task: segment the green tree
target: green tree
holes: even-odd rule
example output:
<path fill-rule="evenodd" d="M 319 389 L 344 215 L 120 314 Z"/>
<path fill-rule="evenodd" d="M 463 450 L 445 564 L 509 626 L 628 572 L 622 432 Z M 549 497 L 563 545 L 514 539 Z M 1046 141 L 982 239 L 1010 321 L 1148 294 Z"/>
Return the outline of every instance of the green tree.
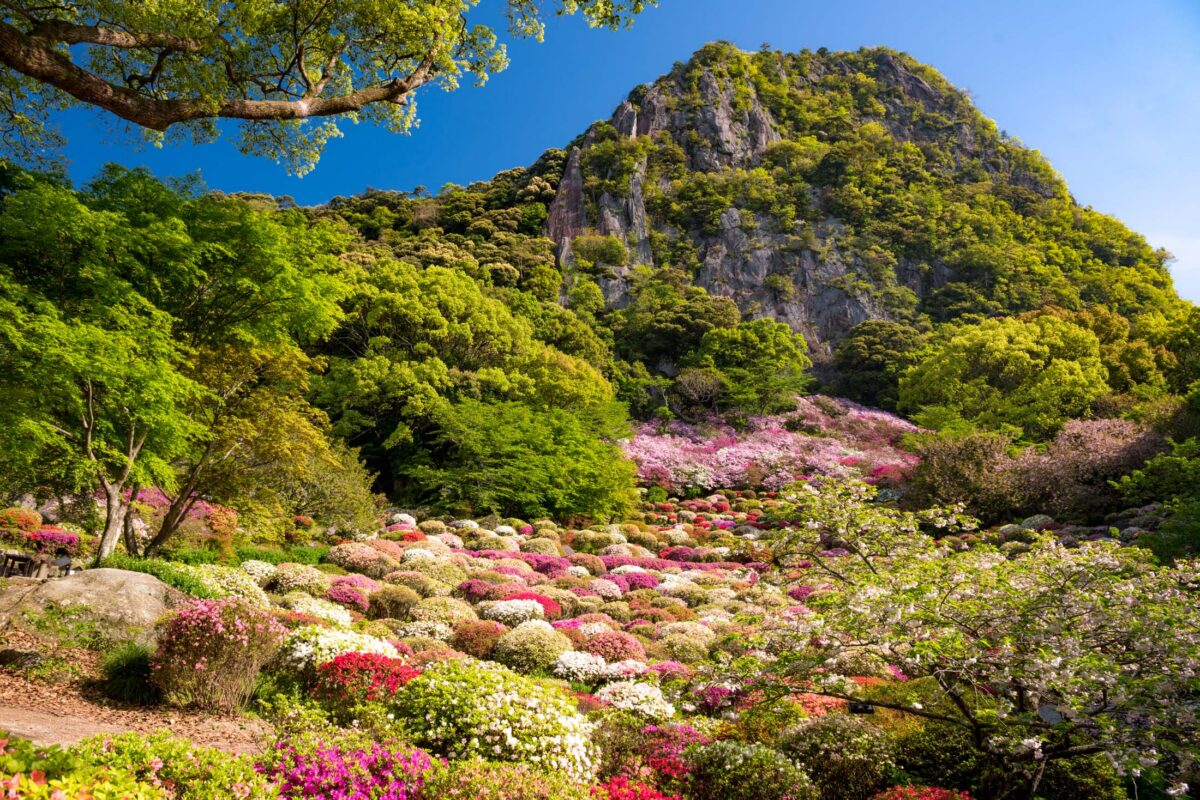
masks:
<path fill-rule="evenodd" d="M 898 399 L 899 380 L 904 371 L 914 364 L 926 337 L 914 327 L 906 324 L 884 320 L 871 320 L 856 325 L 836 347 L 833 362 L 838 371 L 837 391 L 848 398 L 868 405 L 894 410 Z"/>
<path fill-rule="evenodd" d="M 713 369 L 725 380 L 727 387 L 720 402 L 723 407 L 756 414 L 773 413 L 795 408 L 795 398 L 812 383 L 806 371 L 811 365 L 804 338 L 790 329 L 787 325 L 768 318 L 762 318 L 742 323 L 732 328 L 716 328 L 705 333 L 695 354 L 690 361 L 697 365 Z"/>
<path fill-rule="evenodd" d="M 478 0 L 421 0 L 402 4 L 381 0 L 294 0 L 285 4 L 267 0 L 184 0 L 170 3 L 66 2 L 49 5 L 18 0 L 0 8 L 0 107 L 9 147 L 21 155 L 33 154 L 48 141 L 44 123 L 50 110 L 73 105 L 94 106 L 145 130 L 152 138 L 184 130 L 199 142 L 216 138 L 219 118 L 241 122 L 241 150 L 285 160 L 295 173 L 311 169 L 327 139 L 340 135 L 337 119 L 366 119 L 403 133 L 415 122 L 415 90 L 429 82 L 453 90 L 466 75 L 481 83 L 508 64 L 505 48 L 487 25 L 471 25 L 468 16 Z M 656 0 L 559 0 L 546 6 L 533 0 L 506 0 L 510 34 L 542 39 L 542 13 L 582 14 L 593 27 L 619 28 Z"/>
<path fill-rule="evenodd" d="M 1107 373 L 1102 363 L 1098 338 L 1092 332 L 1049 315 L 1026 321 L 1010 318 L 947 326 L 924 351 L 919 362 L 905 373 L 899 384 L 899 409 L 944 428 L 954 418 L 995 430 L 1010 430 L 1033 440 L 1051 436 L 1067 418 L 1086 416 L 1096 400 L 1108 392 Z"/>
<path fill-rule="evenodd" d="M 613 405 L 579 414 L 560 407 L 536 408 L 517 402 L 487 403 L 468 399 L 441 408 L 435 415 L 437 430 L 421 462 L 403 468 L 417 487 L 420 499 L 452 512 L 477 514 L 487 512 L 523 517 L 554 516 L 559 518 L 581 516 L 611 520 L 632 507 L 634 469 L 615 444 L 617 438 L 626 434 L 623 408 Z"/>

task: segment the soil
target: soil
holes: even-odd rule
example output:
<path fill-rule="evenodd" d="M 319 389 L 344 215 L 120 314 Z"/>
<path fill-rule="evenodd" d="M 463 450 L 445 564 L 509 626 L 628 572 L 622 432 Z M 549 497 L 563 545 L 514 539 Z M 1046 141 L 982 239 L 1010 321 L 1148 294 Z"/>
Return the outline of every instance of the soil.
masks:
<path fill-rule="evenodd" d="M 10 626 L 0 631 L 0 649 L 34 651 L 63 658 L 72 667 L 69 679 L 53 682 L 32 677 L 25 671 L 0 667 L 0 730 L 45 745 L 66 745 L 90 736 L 134 731 L 144 733 L 165 729 L 198 744 L 234 753 L 259 753 L 269 744 L 271 727 L 261 720 L 241 717 L 221 717 L 210 713 L 189 711 L 162 706 L 142 707 L 118 703 L 103 696 L 91 683 L 99 674 L 99 659 L 95 653 L 81 649 L 57 647 L 27 631 Z"/>

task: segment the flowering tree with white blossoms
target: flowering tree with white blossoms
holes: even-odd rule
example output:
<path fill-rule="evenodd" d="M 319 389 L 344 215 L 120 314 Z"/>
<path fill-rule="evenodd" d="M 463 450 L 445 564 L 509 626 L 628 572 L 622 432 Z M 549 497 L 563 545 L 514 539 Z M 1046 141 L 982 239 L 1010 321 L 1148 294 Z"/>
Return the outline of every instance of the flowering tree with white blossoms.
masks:
<path fill-rule="evenodd" d="M 1048 762 L 1103 752 L 1121 769 L 1132 774 L 1165 760 L 1182 772 L 1195 762 L 1200 736 L 1200 563 L 1181 563 L 1169 569 L 1155 566 L 1142 551 L 1112 543 L 1090 543 L 1072 550 L 1047 537 L 1025 554 L 1008 555 L 988 547 L 930 558 L 904 559 L 872 572 L 871 577 L 814 594 L 805 601 L 815 614 L 797 622 L 797 644 L 772 670 L 811 682 L 815 693 L 851 700 L 862 697 L 858 684 L 837 673 L 837 666 L 863 655 L 881 657 L 911 680 L 912 697 L 870 697 L 873 703 L 964 728 L 992 766 L 987 798 L 1033 798 Z M 932 691 L 917 695 L 919 685 Z"/>
<path fill-rule="evenodd" d="M 780 566 L 812 565 L 823 579 L 853 585 L 880 574 L 881 570 L 904 559 L 937 557 L 940 553 L 936 541 L 922 531 L 930 531 L 943 536 L 974 530 L 978 522 L 955 508 L 936 507 L 916 512 L 902 511 L 876 503 L 876 487 L 861 482 L 819 479 L 791 486 L 782 496 L 783 504 L 773 516 L 785 526 L 774 536 L 773 549 Z"/>

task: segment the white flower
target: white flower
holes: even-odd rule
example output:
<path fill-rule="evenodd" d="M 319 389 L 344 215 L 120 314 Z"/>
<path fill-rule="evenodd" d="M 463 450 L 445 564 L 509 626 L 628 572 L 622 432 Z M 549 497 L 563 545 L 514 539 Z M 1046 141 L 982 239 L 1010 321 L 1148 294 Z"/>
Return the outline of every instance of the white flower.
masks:
<path fill-rule="evenodd" d="M 665 720 L 675 716 L 675 709 L 664 697 L 659 687 L 648 683 L 626 680 L 608 684 L 597 692 L 597 698 L 618 709 L 633 712 L 654 720 Z"/>
<path fill-rule="evenodd" d="M 479 608 L 480 614 L 484 619 L 500 622 L 506 625 L 513 626 L 532 620 L 544 618 L 544 610 L 542 605 L 535 600 L 527 599 L 516 599 L 512 600 L 503 600 L 488 604 L 481 604 Z"/>

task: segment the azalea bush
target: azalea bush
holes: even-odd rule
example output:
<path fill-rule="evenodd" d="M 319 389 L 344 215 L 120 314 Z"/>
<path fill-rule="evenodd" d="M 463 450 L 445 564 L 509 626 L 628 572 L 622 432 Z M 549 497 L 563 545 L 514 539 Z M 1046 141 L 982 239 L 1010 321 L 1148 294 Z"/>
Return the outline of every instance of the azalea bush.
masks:
<path fill-rule="evenodd" d="M 158 634 L 159 648 L 152 665 L 154 679 L 168 702 L 183 706 L 193 706 L 228 713 L 242 707 L 252 694 L 261 669 L 274 657 L 284 639 L 285 629 L 270 613 L 237 599 L 195 601 L 174 612 L 160 624 Z"/>
<path fill-rule="evenodd" d="M 784 755 L 761 744 L 725 740 L 694 747 L 687 752 L 691 767 L 689 796 L 697 800 L 817 800 L 818 794 L 805 773 Z"/>
<path fill-rule="evenodd" d="M 278 785 L 279 797 L 297 800 L 319 797 L 373 800 L 416 800 L 434 763 L 430 756 L 420 750 L 402 745 L 372 741 L 363 737 L 347 737 L 331 742 L 309 735 L 288 741 L 281 741 L 261 759 L 259 770 L 265 778 Z"/>
<path fill-rule="evenodd" d="M 563 693 L 544 687 L 501 666 L 487 662 L 465 659 L 441 661 L 431 665 L 397 694 L 394 706 L 397 719 L 419 744 L 452 759 L 479 757 L 502 761 L 524 762 L 540 769 L 562 772 L 582 782 L 595 772 L 595 755 L 589 739 L 591 726 Z"/>
<path fill-rule="evenodd" d="M 430 800 L 593 800 L 592 794 L 577 781 L 564 773 L 547 771 L 525 764 L 516 764 L 476 759 L 453 762 L 433 771 L 429 777 L 421 797 Z"/>
<path fill-rule="evenodd" d="M 420 670 L 407 665 L 403 660 L 373 653 L 350 652 L 341 654 L 329 661 L 318 666 L 314 693 L 320 698 L 338 706 L 342 706 L 391 699 L 405 685 L 420 674 Z"/>
<path fill-rule="evenodd" d="M 184 739 L 176 738 L 165 730 L 148 735 L 129 733 L 114 735 L 100 735 L 86 739 L 73 747 L 72 752 L 88 765 L 126 773 L 134 776 L 141 782 L 162 789 L 165 795 L 176 800 L 245 800 L 277 797 L 274 782 L 259 774 L 251 758 L 196 745 Z"/>
<path fill-rule="evenodd" d="M 391 658 L 398 658 L 397 648 L 388 641 L 372 635 L 345 630 L 327 628 L 315 625 L 307 625 L 292 631 L 283 643 L 280 653 L 280 666 L 296 674 L 309 675 L 320 665 L 331 661 L 338 656 L 347 653 L 375 654 Z"/>

